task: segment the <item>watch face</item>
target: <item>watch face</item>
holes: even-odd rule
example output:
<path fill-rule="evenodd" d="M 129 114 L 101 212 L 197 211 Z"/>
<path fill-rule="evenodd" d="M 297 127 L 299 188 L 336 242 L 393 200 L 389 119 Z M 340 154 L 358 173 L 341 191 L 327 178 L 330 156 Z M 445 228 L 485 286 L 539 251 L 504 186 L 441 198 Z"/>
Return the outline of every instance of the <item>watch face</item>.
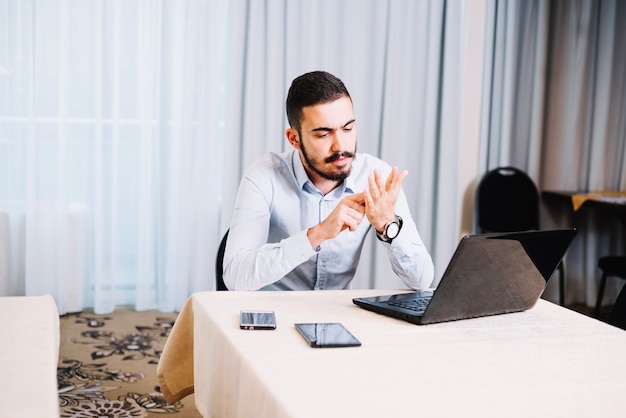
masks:
<path fill-rule="evenodd" d="M 392 222 L 394 223 L 389 224 L 386 231 L 386 234 L 388 238 L 393 239 L 398 235 L 400 229 L 398 223 L 396 222 Z"/>

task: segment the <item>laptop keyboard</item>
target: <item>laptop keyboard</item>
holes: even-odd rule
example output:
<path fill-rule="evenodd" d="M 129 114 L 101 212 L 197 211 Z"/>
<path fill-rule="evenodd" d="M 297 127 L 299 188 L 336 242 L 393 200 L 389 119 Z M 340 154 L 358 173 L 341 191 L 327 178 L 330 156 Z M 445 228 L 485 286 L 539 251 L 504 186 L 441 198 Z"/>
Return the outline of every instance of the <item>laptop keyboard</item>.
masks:
<path fill-rule="evenodd" d="M 389 300 L 385 302 L 390 305 L 399 307 L 417 312 L 423 313 L 430 302 L 431 298 L 413 298 L 415 299 L 393 300 Z"/>

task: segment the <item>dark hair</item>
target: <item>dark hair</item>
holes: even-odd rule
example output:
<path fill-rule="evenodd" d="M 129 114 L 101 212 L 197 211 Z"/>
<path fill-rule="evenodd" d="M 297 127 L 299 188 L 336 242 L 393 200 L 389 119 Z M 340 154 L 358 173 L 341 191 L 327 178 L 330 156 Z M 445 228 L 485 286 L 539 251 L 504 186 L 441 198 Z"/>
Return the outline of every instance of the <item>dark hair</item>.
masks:
<path fill-rule="evenodd" d="M 351 98 L 344 84 L 340 79 L 329 73 L 322 71 L 314 71 L 302 75 L 294 79 L 289 89 L 286 101 L 286 111 L 289 124 L 300 133 L 302 114 L 303 107 L 331 102 L 343 97 Z"/>

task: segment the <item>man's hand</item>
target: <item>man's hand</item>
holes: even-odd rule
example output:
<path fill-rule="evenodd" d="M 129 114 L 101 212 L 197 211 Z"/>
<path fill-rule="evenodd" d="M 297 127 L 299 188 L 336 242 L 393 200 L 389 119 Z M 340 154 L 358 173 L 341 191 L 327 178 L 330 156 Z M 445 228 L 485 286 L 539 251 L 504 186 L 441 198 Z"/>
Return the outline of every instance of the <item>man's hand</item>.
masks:
<path fill-rule="evenodd" d="M 334 238 L 340 234 L 343 230 L 348 229 L 351 231 L 355 231 L 363 219 L 365 212 L 365 205 L 363 193 L 353 194 L 342 199 L 330 215 L 319 224 L 309 229 L 307 235 L 313 248 L 318 247 L 323 241 Z"/>
<path fill-rule="evenodd" d="M 394 218 L 395 214 L 395 206 L 400 193 L 403 179 L 408 175 L 407 169 L 399 172 L 397 167 L 393 167 L 392 171 L 384 183 L 381 175 L 378 170 L 374 170 L 373 174 L 369 176 L 369 188 L 366 188 L 363 193 L 365 205 L 365 213 L 372 226 L 378 231 L 382 231 L 386 223 Z"/>

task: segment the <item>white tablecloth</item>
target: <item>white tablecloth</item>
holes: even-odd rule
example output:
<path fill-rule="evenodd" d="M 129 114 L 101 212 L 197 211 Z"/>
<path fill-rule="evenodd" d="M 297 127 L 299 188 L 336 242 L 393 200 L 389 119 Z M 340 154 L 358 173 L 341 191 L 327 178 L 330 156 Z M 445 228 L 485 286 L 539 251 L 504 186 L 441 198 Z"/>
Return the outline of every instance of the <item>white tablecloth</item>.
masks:
<path fill-rule="evenodd" d="M 207 292 L 192 295 L 193 361 L 196 406 L 204 417 L 333 417 L 460 416 L 554 417 L 623 416 L 626 409 L 626 332 L 543 300 L 526 312 L 422 326 L 413 325 L 361 309 L 352 303 L 352 297 L 393 293 L 387 290 L 355 290 L 350 291 L 272 292 Z M 323 349 L 310 348 L 293 327 L 295 322 L 342 322 L 362 343 L 362 347 Z M 276 331 L 246 331 L 238 329 L 239 310 L 275 310 L 278 324 Z M 175 329 L 170 338 L 177 338 Z"/>
<path fill-rule="evenodd" d="M 0 417 L 15 418 L 36 418 L 59 417 L 59 410 L 57 380 L 57 369 L 60 337 L 59 318 L 56 304 L 50 296 L 38 297 L 0 297 Z"/>

